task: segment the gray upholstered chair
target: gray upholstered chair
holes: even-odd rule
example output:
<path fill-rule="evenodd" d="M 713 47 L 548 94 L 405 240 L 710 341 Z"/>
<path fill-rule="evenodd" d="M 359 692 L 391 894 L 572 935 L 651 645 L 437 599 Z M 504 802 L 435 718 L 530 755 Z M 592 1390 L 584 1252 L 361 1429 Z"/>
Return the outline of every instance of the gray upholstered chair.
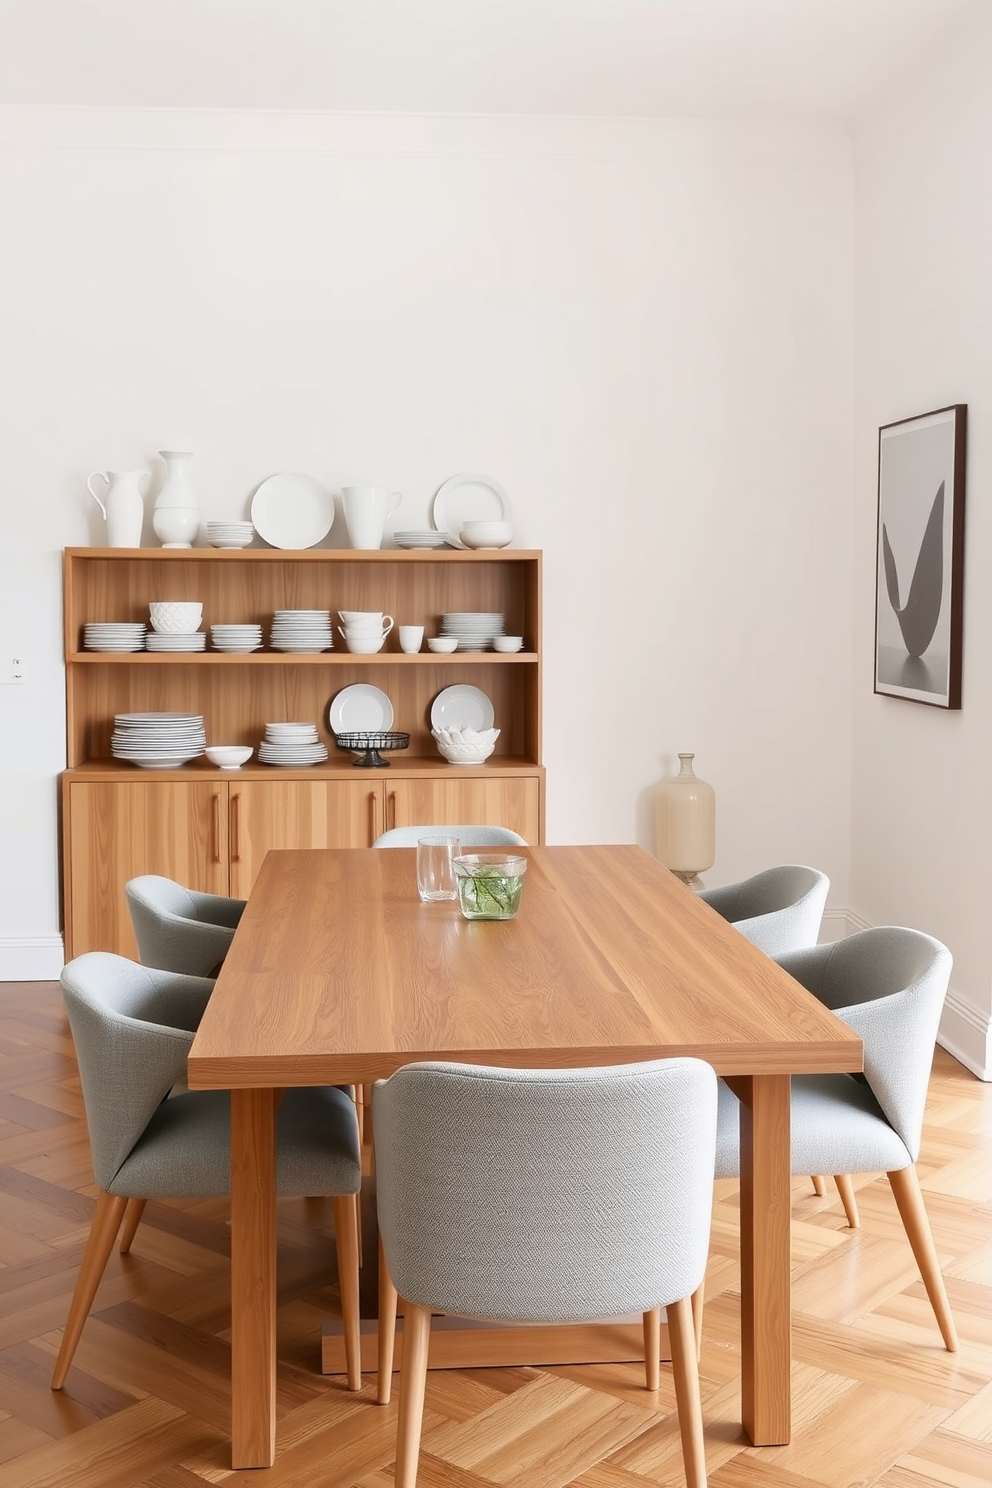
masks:
<path fill-rule="evenodd" d="M 389 1399 L 398 1290 L 405 1303 L 395 1488 L 414 1488 L 417 1472 L 432 1310 L 490 1319 L 557 1322 L 642 1312 L 648 1389 L 658 1388 L 661 1307 L 667 1308 L 686 1477 L 689 1488 L 704 1488 L 706 1476 L 695 1337 L 690 1301 L 705 1273 L 710 1231 L 717 1080 L 711 1067 L 693 1058 L 596 1069 L 517 1070 L 434 1062 L 406 1066 L 372 1088 L 381 1251 L 380 1274 L 379 1402 Z"/>
<path fill-rule="evenodd" d="M 817 941 L 829 886 L 829 878 L 819 870 L 799 865 L 782 865 L 761 872 L 743 881 L 711 889 L 700 890 L 698 896 L 767 954 L 777 957 L 784 953 L 815 945 Z"/>
<path fill-rule="evenodd" d="M 52 1380 L 57 1390 L 64 1382 L 129 1199 L 221 1197 L 230 1193 L 230 1102 L 227 1090 L 188 1092 L 165 1099 L 185 1071 L 194 1028 L 213 985 L 209 980 L 149 969 L 111 953 L 89 952 L 70 962 L 63 970 L 61 982 L 79 1067 L 96 1180 L 100 1191 Z M 357 1121 L 353 1102 L 345 1091 L 329 1088 L 287 1090 L 277 1117 L 278 1193 L 296 1196 L 333 1196 L 349 1387 L 360 1389 L 357 1210 L 361 1168 Z"/>
<path fill-rule="evenodd" d="M 937 1031 L 951 970 L 951 954 L 942 943 L 920 932 L 897 926 L 864 930 L 838 942 L 780 956 L 778 963 L 860 1035 L 864 1044 L 864 1075 L 832 1074 L 792 1076 L 792 1171 L 793 1175 L 836 1174 L 840 1188 L 846 1174 L 885 1171 L 947 1349 L 955 1350 L 957 1337 L 916 1172 L 929 1079 Z M 739 1107 L 736 1099 L 721 1080 L 715 1176 L 732 1177 L 739 1175 Z"/>
<path fill-rule="evenodd" d="M 416 847 L 419 839 L 425 836 L 447 836 L 456 837 L 463 848 L 514 846 L 526 845 L 526 840 L 511 829 L 499 826 L 470 824 L 454 825 L 441 825 L 426 824 L 418 826 L 396 827 L 383 832 L 372 845 L 376 848 Z"/>
<path fill-rule="evenodd" d="M 245 901 L 188 889 L 170 879 L 156 875 L 144 875 L 130 880 L 124 887 L 138 948 L 139 958 L 143 965 L 196 976 L 215 976 L 223 961 L 245 907 Z"/>

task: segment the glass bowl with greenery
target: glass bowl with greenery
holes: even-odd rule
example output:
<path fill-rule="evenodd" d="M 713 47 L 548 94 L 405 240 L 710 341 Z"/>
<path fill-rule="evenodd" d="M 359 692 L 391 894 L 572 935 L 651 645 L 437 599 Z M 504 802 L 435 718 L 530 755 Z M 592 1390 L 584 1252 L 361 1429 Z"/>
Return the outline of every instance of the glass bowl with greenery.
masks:
<path fill-rule="evenodd" d="M 524 875 L 527 868 L 527 858 L 512 853 L 492 851 L 457 855 L 453 861 L 461 913 L 468 920 L 508 920 L 514 918 L 519 909 Z"/>

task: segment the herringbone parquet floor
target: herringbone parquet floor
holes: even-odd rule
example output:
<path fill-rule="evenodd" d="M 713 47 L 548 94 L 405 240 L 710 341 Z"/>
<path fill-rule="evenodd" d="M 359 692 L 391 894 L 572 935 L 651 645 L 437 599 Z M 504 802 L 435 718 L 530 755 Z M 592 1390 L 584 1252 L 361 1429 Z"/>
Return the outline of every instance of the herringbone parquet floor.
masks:
<path fill-rule="evenodd" d="M 241 1482 L 284 1488 L 391 1488 L 396 1406 L 376 1408 L 372 1379 L 358 1397 L 319 1373 L 321 1321 L 335 1309 L 329 1203 L 287 1203 L 281 1210 L 277 1464 L 270 1471 L 229 1471 L 228 1233 L 224 1203 L 149 1204 L 130 1257 L 113 1257 L 63 1393 L 51 1393 L 48 1381 L 92 1208 L 93 1184 L 73 1051 L 55 984 L 5 984 L 0 994 L 0 1488 L 189 1488 Z M 884 1179 L 859 1182 L 862 1229 L 849 1231 L 832 1186 L 821 1200 L 803 1180 L 794 1185 L 794 1441 L 787 1447 L 757 1451 L 746 1446 L 739 1427 L 736 1191 L 718 1185 L 701 1370 L 710 1483 L 719 1488 L 987 1488 L 992 1481 L 992 1091 L 938 1050 L 919 1170 L 962 1341 L 956 1357 L 945 1353 Z M 670 1374 L 664 1369 L 658 1394 L 645 1392 L 639 1365 L 433 1372 L 429 1380 L 420 1486 L 431 1488 L 633 1488 L 683 1482 Z"/>

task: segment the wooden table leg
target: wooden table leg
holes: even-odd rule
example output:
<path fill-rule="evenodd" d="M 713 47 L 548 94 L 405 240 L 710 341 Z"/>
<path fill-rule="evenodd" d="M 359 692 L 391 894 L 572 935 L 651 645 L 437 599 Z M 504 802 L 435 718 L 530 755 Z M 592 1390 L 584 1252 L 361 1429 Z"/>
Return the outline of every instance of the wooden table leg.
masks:
<path fill-rule="evenodd" d="M 790 1080 L 786 1074 L 735 1079 L 730 1082 L 740 1100 L 741 1222 L 741 1268 L 742 1422 L 754 1446 L 787 1444 L 791 1438 L 791 1290 L 790 1267 L 791 1172 L 790 1151 Z"/>
<path fill-rule="evenodd" d="M 267 1089 L 248 1089 L 231 1091 L 231 1250 L 232 1322 L 231 1326 L 232 1462 L 233 1469 L 270 1467 L 275 1454 L 276 1308 L 276 1201 L 275 1114 L 279 1092 Z"/>

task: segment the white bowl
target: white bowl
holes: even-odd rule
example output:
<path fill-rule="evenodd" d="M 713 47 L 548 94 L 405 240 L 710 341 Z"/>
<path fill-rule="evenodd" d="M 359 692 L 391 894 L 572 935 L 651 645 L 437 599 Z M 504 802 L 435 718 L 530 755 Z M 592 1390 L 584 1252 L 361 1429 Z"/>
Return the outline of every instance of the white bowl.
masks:
<path fill-rule="evenodd" d="M 368 636 L 347 634 L 346 641 L 349 652 L 355 654 L 375 654 L 381 650 L 386 637 L 380 633 Z"/>
<path fill-rule="evenodd" d="M 496 728 L 479 731 L 468 728 L 451 728 L 447 729 L 431 729 L 440 754 L 450 763 L 460 765 L 482 764 L 493 752 L 500 730 Z"/>
<path fill-rule="evenodd" d="M 427 645 L 432 652 L 443 653 L 455 652 L 458 642 L 457 637 L 451 636 L 440 636 L 438 637 L 429 637 L 427 641 Z"/>
<path fill-rule="evenodd" d="M 197 630 L 202 618 L 203 606 L 202 602 L 161 601 L 149 603 L 149 611 L 151 623 L 156 632 L 190 634 Z"/>
<path fill-rule="evenodd" d="M 492 643 L 494 650 L 504 653 L 509 653 L 521 650 L 523 645 L 523 636 L 517 636 L 497 635 L 492 637 Z"/>
<path fill-rule="evenodd" d="M 484 763 L 492 753 L 494 746 L 487 746 L 483 748 L 466 746 L 449 746 L 438 742 L 438 750 L 448 762 L 455 765 L 475 765 Z"/>
<path fill-rule="evenodd" d="M 507 546 L 512 540 L 512 528 L 507 523 L 488 523 L 473 527 L 472 524 L 464 524 L 459 533 L 459 539 L 467 548 L 476 549 L 486 548 L 497 549 Z"/>
<path fill-rule="evenodd" d="M 253 753 L 253 748 L 246 746 L 212 746 L 205 749 L 206 756 L 211 763 L 223 769 L 236 769 L 249 760 Z"/>

